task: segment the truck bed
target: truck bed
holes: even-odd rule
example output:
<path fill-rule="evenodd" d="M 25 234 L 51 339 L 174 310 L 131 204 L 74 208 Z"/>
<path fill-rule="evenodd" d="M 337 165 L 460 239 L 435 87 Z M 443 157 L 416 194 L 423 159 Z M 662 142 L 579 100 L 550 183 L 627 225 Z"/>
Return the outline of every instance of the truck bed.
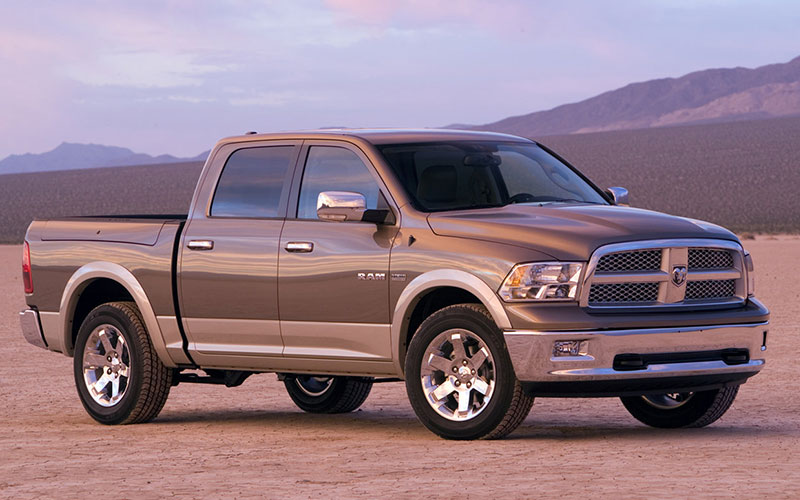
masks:
<path fill-rule="evenodd" d="M 187 215 L 109 215 L 105 216 L 75 217 L 41 220 L 44 224 L 41 235 L 42 241 L 100 241 L 146 245 L 152 246 L 157 242 L 159 234 L 164 225 L 169 222 L 182 222 L 186 220 Z"/>
<path fill-rule="evenodd" d="M 157 315 L 175 315 L 174 308 L 172 278 L 175 266 L 176 245 L 187 215 L 118 215 L 83 217 L 72 217 L 36 220 L 31 224 L 26 238 L 30 246 L 34 284 L 34 293 L 27 297 L 29 304 L 34 304 L 43 312 L 59 312 L 63 292 L 71 276 L 79 269 L 87 264 L 99 261 L 111 261 L 121 266 L 134 275 L 151 301 Z"/>

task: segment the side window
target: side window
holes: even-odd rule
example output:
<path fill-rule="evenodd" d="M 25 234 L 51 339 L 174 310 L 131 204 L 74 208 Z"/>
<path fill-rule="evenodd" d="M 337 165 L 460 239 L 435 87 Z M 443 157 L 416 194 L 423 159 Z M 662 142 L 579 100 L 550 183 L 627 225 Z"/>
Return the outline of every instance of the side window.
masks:
<path fill-rule="evenodd" d="M 221 174 L 211 206 L 211 215 L 227 217 L 277 217 L 280 202 L 291 160 L 294 156 L 294 146 L 271 146 L 241 149 L 234 152 L 228 159 Z"/>
<path fill-rule="evenodd" d="M 355 153 L 344 148 L 323 146 L 312 146 L 309 151 L 303 176 L 298 205 L 298 219 L 317 219 L 317 202 L 319 194 L 324 191 L 347 191 L 361 193 L 366 197 L 367 209 L 377 209 L 379 194 L 379 187 L 367 167 Z"/>

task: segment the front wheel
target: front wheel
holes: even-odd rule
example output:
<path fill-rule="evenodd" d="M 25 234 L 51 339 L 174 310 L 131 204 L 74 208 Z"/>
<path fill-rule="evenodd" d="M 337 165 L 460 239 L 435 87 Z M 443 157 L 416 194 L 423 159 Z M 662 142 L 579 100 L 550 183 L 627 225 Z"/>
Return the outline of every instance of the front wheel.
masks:
<path fill-rule="evenodd" d="M 660 428 L 673 428 L 704 427 L 716 421 L 730 408 L 738 392 L 739 386 L 733 386 L 715 390 L 696 392 L 661 394 L 626 397 L 620 398 L 623 404 L 632 416 L 641 422 L 650 426 Z"/>
<path fill-rule="evenodd" d="M 534 399 L 523 392 L 522 387 L 515 374 L 502 335 L 485 307 L 475 304 L 460 304 L 443 308 L 433 314 L 423 322 L 410 342 L 405 364 L 406 388 L 412 406 L 421 422 L 430 430 L 442 437 L 450 439 L 490 439 L 503 437 L 518 427 L 530 411 Z"/>
<path fill-rule="evenodd" d="M 286 389 L 294 403 L 302 410 L 312 413 L 345 413 L 353 411 L 362 405 L 370 393 L 373 383 L 372 378 L 358 377 L 343 377 L 300 375 L 285 375 L 284 382 Z"/>

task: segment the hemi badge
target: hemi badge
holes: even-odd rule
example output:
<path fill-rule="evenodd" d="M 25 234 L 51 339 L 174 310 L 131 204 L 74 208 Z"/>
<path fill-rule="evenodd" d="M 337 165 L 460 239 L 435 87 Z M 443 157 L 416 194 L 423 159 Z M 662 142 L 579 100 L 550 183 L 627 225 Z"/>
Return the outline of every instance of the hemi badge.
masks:
<path fill-rule="evenodd" d="M 404 273 L 392 273 L 391 276 L 391 280 L 394 281 L 406 281 L 406 274 Z"/>

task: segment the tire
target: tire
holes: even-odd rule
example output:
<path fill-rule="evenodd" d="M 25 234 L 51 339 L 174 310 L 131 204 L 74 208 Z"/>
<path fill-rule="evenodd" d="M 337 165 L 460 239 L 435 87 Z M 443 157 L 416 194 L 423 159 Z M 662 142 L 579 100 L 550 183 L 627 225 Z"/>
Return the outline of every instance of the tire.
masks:
<path fill-rule="evenodd" d="M 173 370 L 165 367 L 155 352 L 136 305 L 131 302 L 113 302 L 100 305 L 91 311 L 82 323 L 75 343 L 74 364 L 74 375 L 78 394 L 84 407 L 91 417 L 100 423 L 109 425 L 138 423 L 150 421 L 158 415 L 167 400 L 172 383 Z"/>
<path fill-rule="evenodd" d="M 620 398 L 624 406 L 634 418 L 647 425 L 659 428 L 697 428 L 706 426 L 718 420 L 731 406 L 738 392 L 739 385 L 703 392 L 624 397 Z"/>
<path fill-rule="evenodd" d="M 371 390 L 373 383 L 372 378 L 358 377 L 343 377 L 296 375 L 285 375 L 284 382 L 286 389 L 294 403 L 301 409 L 307 412 L 329 414 L 352 412 L 361 406 L 367 398 Z"/>
<path fill-rule="evenodd" d="M 477 304 L 460 304 L 446 307 L 432 314 L 420 326 L 410 342 L 405 362 L 406 387 L 409 399 L 418 418 L 428 429 L 443 438 L 461 440 L 502 438 L 516 429 L 522 422 L 530 411 L 534 398 L 524 393 L 514 371 L 502 334 L 485 307 Z"/>

